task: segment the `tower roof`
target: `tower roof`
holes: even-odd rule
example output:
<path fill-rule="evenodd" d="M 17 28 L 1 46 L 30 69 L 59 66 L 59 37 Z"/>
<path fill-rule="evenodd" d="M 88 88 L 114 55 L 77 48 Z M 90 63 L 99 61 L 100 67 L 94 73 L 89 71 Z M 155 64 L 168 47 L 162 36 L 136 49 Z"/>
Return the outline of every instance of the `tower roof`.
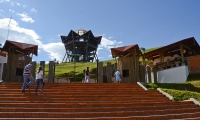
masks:
<path fill-rule="evenodd" d="M 77 34 L 82 35 L 87 32 L 86 30 L 81 28 L 82 29 L 76 30 L 76 32 Z"/>

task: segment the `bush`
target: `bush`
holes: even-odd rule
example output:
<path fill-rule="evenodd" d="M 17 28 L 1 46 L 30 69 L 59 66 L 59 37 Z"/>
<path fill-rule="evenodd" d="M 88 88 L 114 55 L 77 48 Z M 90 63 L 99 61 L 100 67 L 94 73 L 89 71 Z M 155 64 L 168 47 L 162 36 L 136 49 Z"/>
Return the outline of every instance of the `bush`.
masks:
<path fill-rule="evenodd" d="M 151 83 L 146 86 L 150 89 L 156 90 L 154 89 L 160 88 L 171 89 L 178 90 L 193 91 L 199 92 L 200 90 L 200 88 L 196 88 L 195 86 L 190 83 Z"/>
<path fill-rule="evenodd" d="M 76 82 L 78 82 L 82 81 L 83 78 L 77 77 L 76 78 Z M 70 78 L 70 82 L 75 82 L 75 79 L 74 78 Z"/>
<path fill-rule="evenodd" d="M 90 74 L 96 74 L 97 68 L 93 68 L 90 70 Z"/>
<path fill-rule="evenodd" d="M 84 77 L 84 73 L 77 73 L 76 76 L 79 77 Z"/>
<path fill-rule="evenodd" d="M 169 89 L 161 89 L 166 92 L 172 96 L 173 96 L 176 101 L 180 101 L 187 100 L 191 98 L 195 98 L 196 100 L 200 101 L 200 93 L 188 91 L 175 90 Z"/>
<path fill-rule="evenodd" d="M 56 77 L 64 77 L 69 76 L 69 73 L 62 73 L 55 76 Z"/>
<path fill-rule="evenodd" d="M 90 74 L 90 78 L 96 78 L 96 74 Z"/>

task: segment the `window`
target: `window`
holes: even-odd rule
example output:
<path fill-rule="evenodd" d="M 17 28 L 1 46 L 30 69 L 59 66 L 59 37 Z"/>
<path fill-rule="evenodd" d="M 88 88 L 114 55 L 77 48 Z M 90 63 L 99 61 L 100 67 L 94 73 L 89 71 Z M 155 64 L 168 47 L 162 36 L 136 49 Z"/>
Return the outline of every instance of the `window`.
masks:
<path fill-rule="evenodd" d="M 124 70 L 122 71 L 123 73 L 123 77 L 129 77 L 129 70 Z"/>
<path fill-rule="evenodd" d="M 16 75 L 19 76 L 23 76 L 23 69 L 21 68 L 16 68 Z"/>
<path fill-rule="evenodd" d="M 83 38 L 79 38 L 79 41 L 82 42 L 85 40 Z"/>

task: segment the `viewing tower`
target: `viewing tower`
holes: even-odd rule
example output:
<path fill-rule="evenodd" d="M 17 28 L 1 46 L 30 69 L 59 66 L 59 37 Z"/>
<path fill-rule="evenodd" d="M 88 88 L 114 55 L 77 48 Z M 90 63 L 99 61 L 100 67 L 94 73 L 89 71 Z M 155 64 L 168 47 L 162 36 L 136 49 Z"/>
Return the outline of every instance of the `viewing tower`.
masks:
<path fill-rule="evenodd" d="M 99 44 L 100 44 L 102 36 L 94 36 L 91 30 L 87 31 L 83 29 L 80 29 L 76 31 L 76 32 L 72 30 L 69 32 L 68 36 L 61 35 L 61 39 L 63 44 L 64 44 L 66 52 L 62 61 L 63 62 L 75 62 L 73 61 L 80 62 L 92 62 L 97 59 L 97 57 L 96 52 Z"/>

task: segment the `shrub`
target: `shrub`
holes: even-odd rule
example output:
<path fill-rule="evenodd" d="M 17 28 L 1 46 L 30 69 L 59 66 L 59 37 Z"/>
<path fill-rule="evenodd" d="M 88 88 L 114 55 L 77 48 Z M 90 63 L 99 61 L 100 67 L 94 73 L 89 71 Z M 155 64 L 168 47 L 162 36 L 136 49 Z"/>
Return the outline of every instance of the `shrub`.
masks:
<path fill-rule="evenodd" d="M 169 89 L 181 90 L 190 91 L 195 91 L 199 92 L 200 90 L 200 89 L 195 87 L 195 86 L 190 83 L 157 83 L 153 84 L 155 83 L 151 83 L 146 86 L 150 89 L 164 88 Z"/>
<path fill-rule="evenodd" d="M 90 74 L 96 74 L 97 68 L 93 68 L 90 70 Z"/>
<path fill-rule="evenodd" d="M 200 93 L 188 91 L 175 90 L 169 89 L 161 89 L 166 92 L 172 96 L 173 96 L 176 101 L 188 100 L 190 98 L 194 98 L 199 101 L 200 101 Z"/>
<path fill-rule="evenodd" d="M 90 78 L 96 78 L 96 74 L 90 74 Z"/>

